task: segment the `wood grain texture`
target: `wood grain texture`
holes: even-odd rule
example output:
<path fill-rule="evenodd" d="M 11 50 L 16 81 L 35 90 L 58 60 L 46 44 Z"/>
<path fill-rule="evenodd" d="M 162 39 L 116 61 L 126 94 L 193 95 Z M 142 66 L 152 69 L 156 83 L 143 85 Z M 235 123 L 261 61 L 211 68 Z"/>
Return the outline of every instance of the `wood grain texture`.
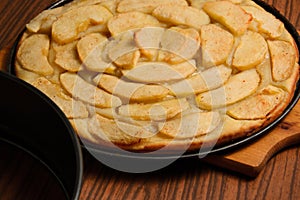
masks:
<path fill-rule="evenodd" d="M 300 150 L 299 145 L 283 150 L 269 161 L 258 176 L 254 179 L 209 164 L 196 159 L 182 159 L 163 169 L 155 172 L 144 174 L 129 174 L 113 170 L 100 163 L 89 154 L 84 152 L 85 164 L 84 179 L 80 199 L 125 199 L 233 199 L 300 199 Z M 52 193 L 57 193 L 55 183 L 48 178 L 44 178 L 48 173 L 31 163 L 30 159 L 25 156 L 22 160 L 12 152 L 6 146 L 1 146 L 1 152 L 5 152 L 6 159 L 1 159 L 0 164 L 0 199 L 46 199 L 46 197 L 41 195 L 45 191 L 50 198 Z M 12 46 L 17 36 L 24 27 L 27 22 L 55 0 L 0 0 L 0 49 L 7 48 Z M 299 10 L 300 0 L 266 0 L 266 2 L 272 5 L 288 18 L 297 29 L 300 29 L 300 15 Z M 38 174 L 41 180 L 32 178 L 33 174 Z M 293 129 L 298 127 L 300 122 L 296 119 L 297 126 L 293 126 Z M 20 167 L 21 163 L 25 168 L 25 170 Z M 284 126 L 278 128 L 284 128 Z"/>
<path fill-rule="evenodd" d="M 215 165 L 229 169 L 253 177 L 257 176 L 269 160 L 277 153 L 281 150 L 286 148 L 289 146 L 296 145 L 300 144 L 300 104 L 297 104 L 295 107 L 281 123 L 277 126 L 273 130 L 259 138 L 255 141 L 243 146 L 242 147 L 228 153 L 223 153 L 209 156 L 204 159 L 205 161 Z"/>
<path fill-rule="evenodd" d="M 115 171 L 100 164 L 89 156 L 85 155 L 87 166 L 84 173 L 84 182 L 81 195 L 81 199 L 147 199 L 151 200 L 154 199 L 252 199 L 299 199 L 299 194 L 298 189 L 300 185 L 299 178 L 299 159 L 298 161 L 299 152 L 295 147 L 280 154 L 274 158 L 256 179 L 251 179 L 236 174 L 232 174 L 219 168 L 205 164 L 196 159 L 180 160 L 174 163 L 169 167 L 156 172 L 145 174 L 128 174 Z"/>

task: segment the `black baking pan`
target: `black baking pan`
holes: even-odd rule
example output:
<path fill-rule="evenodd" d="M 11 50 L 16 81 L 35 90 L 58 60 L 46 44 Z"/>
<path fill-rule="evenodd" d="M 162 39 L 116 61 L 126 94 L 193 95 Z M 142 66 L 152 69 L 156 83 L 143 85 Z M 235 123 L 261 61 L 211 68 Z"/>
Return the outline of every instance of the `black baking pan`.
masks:
<path fill-rule="evenodd" d="M 0 71 L 0 89 L 1 93 L 0 104 L 0 140 L 16 147 L 28 153 L 42 163 L 56 178 L 64 192 L 66 199 L 78 199 L 82 182 L 83 165 L 81 147 L 77 137 L 68 121 L 60 109 L 42 93 L 32 86 L 23 81 Z"/>
<path fill-rule="evenodd" d="M 215 153 L 232 150 L 234 148 L 239 147 L 260 137 L 261 135 L 266 134 L 272 129 L 291 111 L 298 101 L 300 97 L 300 81 L 298 81 L 294 96 L 291 102 L 281 115 L 274 121 L 270 124 L 259 131 L 255 133 L 250 136 L 240 139 L 232 141 L 230 144 L 226 144 L 222 146 L 217 146 L 212 149 L 201 149 L 201 151 L 184 153 L 180 155 L 159 154 L 155 153 L 149 153 L 145 154 L 133 153 L 132 152 L 128 153 L 126 151 L 115 149 L 113 150 L 105 148 L 90 146 L 83 145 L 84 148 L 105 164 L 106 164 L 113 168 L 119 169 L 120 164 L 125 171 L 134 172 L 144 172 L 153 170 L 158 162 L 158 164 L 166 165 L 178 158 L 202 157 L 208 154 Z M 266 10 L 274 15 L 285 24 L 286 29 L 287 29 L 294 39 L 299 49 L 300 49 L 300 40 L 299 35 L 296 30 L 290 22 L 274 8 L 266 3 L 260 0 L 254 0 L 257 4 L 261 6 Z M 10 64 L 8 68 L 9 73 L 15 74 L 14 69 L 14 65 L 17 47 L 22 33 L 21 33 L 14 46 L 11 53 L 11 57 Z M 71 1 L 69 0 L 61 0 L 49 7 L 48 9 L 61 6 Z"/>

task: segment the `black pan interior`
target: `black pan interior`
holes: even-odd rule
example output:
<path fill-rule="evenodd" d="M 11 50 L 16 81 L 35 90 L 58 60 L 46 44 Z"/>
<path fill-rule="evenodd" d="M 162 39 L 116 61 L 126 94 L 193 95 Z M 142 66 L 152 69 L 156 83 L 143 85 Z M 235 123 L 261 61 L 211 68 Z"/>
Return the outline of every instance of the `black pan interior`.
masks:
<path fill-rule="evenodd" d="M 77 138 L 69 122 L 59 108 L 45 95 L 32 86 L 25 82 L 3 72 L 0 72 L 0 88 L 2 95 L 0 101 L 0 140 L 12 144 L 28 153 L 41 162 L 57 179 L 61 187 L 64 189 L 67 199 L 74 199 L 78 198 L 82 181 L 83 165 L 81 147 Z"/>

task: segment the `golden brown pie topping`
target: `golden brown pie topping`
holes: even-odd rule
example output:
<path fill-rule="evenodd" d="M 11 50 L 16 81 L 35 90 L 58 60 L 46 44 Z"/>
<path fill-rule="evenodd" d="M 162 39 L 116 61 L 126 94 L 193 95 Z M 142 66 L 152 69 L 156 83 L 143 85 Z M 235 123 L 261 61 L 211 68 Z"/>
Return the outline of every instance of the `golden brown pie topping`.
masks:
<path fill-rule="evenodd" d="M 298 51 L 292 38 L 281 21 L 250 0 L 101 0 L 75 0 L 61 7 L 44 11 L 29 23 L 18 48 L 16 63 L 16 75 L 32 84 L 50 97 L 64 112 L 76 131 L 83 139 L 95 144 L 112 143 L 128 150 L 141 151 L 156 150 L 168 145 L 173 149 L 181 148 L 198 149 L 203 145 L 221 144 L 229 140 L 244 137 L 251 134 L 270 123 L 280 115 L 292 99 L 299 76 Z"/>

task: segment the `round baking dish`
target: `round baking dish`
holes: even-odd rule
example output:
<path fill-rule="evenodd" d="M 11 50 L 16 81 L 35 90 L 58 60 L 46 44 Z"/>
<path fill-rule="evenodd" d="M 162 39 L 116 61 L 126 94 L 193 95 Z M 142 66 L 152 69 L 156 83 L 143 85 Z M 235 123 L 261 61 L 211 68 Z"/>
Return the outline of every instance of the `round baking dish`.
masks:
<path fill-rule="evenodd" d="M 83 164 L 81 148 L 79 141 L 68 121 L 58 107 L 43 94 L 35 88 L 23 81 L 0 71 L 0 88 L 1 92 L 0 117 L 0 131 L 1 133 L 0 140 L 16 147 L 26 152 L 47 168 L 49 172 L 53 175 L 64 192 L 66 199 L 78 199 L 80 192 L 82 182 Z"/>

